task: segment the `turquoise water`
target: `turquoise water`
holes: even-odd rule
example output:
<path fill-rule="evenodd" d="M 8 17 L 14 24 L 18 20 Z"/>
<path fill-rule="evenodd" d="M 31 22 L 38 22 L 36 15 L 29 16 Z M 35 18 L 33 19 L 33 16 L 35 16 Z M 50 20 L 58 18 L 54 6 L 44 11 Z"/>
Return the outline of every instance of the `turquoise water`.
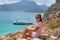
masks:
<path fill-rule="evenodd" d="M 30 12 L 25 12 L 13 11 L 0 11 L 0 36 L 7 35 L 5 34 L 13 33 L 17 31 L 22 31 L 26 26 L 30 26 L 28 25 L 13 25 L 13 22 L 16 20 L 21 20 L 30 22 L 35 23 L 35 15 L 38 13 Z M 42 12 L 41 14 L 43 15 Z"/>

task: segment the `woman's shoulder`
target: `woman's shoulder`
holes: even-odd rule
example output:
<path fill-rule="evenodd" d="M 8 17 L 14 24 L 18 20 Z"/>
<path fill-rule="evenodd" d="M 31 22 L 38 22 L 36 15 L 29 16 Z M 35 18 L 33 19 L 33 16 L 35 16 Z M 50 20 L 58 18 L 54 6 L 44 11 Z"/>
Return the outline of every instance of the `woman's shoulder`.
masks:
<path fill-rule="evenodd" d="M 42 25 L 42 22 L 39 22 L 35 25 L 40 25 L 38 26 Z"/>

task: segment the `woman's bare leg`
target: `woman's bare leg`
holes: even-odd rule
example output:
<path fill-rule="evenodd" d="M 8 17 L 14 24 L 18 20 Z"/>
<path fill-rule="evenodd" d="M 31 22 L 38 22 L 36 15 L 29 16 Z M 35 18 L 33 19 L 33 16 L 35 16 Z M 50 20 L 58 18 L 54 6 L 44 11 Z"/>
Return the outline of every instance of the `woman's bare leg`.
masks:
<path fill-rule="evenodd" d="M 27 32 L 27 27 L 23 32 L 23 34 L 22 34 L 24 38 L 27 38 L 26 34 Z"/>
<path fill-rule="evenodd" d="M 31 30 L 30 30 L 26 28 L 23 32 L 23 37 L 26 38 L 28 37 L 31 38 L 31 34 L 32 34 Z M 28 34 L 27 35 L 27 33 L 28 33 Z"/>
<path fill-rule="evenodd" d="M 32 33 L 31 30 L 28 30 L 28 34 L 26 34 L 28 38 L 33 38 L 31 37 Z"/>

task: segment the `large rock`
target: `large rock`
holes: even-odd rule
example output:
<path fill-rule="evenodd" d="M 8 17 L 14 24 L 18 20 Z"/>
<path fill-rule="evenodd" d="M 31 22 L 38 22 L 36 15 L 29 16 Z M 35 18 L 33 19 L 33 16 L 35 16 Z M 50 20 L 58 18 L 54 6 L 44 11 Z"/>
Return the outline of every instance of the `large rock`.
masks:
<path fill-rule="evenodd" d="M 60 3 L 60 0 L 56 0 L 56 3 Z"/>
<path fill-rule="evenodd" d="M 60 11 L 60 0 L 56 0 L 56 3 L 52 5 L 49 7 L 48 8 L 45 13 L 43 17 L 43 21 L 47 21 L 45 20 L 50 19 L 53 17 L 57 16 L 57 12 Z"/>

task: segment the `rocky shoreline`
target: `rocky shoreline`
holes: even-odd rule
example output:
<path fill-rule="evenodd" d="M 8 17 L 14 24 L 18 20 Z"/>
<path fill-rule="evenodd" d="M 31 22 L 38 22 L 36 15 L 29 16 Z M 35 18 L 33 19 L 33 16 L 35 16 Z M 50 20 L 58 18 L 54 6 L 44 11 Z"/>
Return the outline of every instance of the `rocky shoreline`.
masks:
<path fill-rule="evenodd" d="M 59 35 L 57 36 L 50 34 L 43 34 L 42 33 L 41 38 L 33 38 L 29 39 L 28 38 L 26 39 L 22 39 L 25 40 L 60 40 L 60 36 Z M 20 36 L 20 33 L 22 32 L 17 32 L 13 34 L 10 34 L 0 37 L 0 40 L 19 40 Z"/>

